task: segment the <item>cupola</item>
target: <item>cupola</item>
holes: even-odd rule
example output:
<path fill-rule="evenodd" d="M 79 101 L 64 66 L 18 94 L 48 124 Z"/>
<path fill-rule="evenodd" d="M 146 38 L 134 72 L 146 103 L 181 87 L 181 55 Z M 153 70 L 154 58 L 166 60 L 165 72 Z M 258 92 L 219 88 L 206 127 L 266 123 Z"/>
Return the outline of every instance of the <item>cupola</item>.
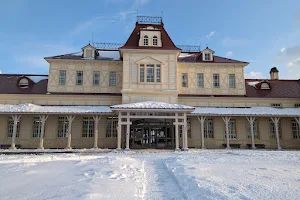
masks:
<path fill-rule="evenodd" d="M 270 79 L 273 80 L 278 80 L 279 78 L 279 72 L 277 68 L 276 67 L 272 67 L 274 68 L 271 68 L 270 73 Z"/>

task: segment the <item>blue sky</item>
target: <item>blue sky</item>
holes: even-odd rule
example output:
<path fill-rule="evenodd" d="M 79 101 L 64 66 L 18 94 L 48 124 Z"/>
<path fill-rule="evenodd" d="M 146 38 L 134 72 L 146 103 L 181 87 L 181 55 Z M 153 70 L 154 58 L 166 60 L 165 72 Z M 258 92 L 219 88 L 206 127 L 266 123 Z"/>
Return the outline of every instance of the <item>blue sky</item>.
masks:
<path fill-rule="evenodd" d="M 247 77 L 256 78 L 269 78 L 269 69 L 275 65 L 280 71 L 280 78 L 289 79 L 300 79 L 300 0 L 253 0 L 249 1 L 231 0 L 224 1 L 216 0 L 205 1 L 195 0 L 174 0 L 170 1 L 156 0 L 97 0 L 79 1 L 71 0 L 53 1 L 31 0 L 2 0 L 0 4 L 0 70 L 4 73 L 48 73 L 48 64 L 42 57 L 77 52 L 91 40 L 93 35 L 94 41 L 103 42 L 125 43 L 135 25 L 137 10 L 139 15 L 160 16 L 162 10 L 165 27 L 175 44 L 200 45 L 200 39 L 203 49 L 207 44 L 217 55 L 250 62 L 245 71 Z"/>

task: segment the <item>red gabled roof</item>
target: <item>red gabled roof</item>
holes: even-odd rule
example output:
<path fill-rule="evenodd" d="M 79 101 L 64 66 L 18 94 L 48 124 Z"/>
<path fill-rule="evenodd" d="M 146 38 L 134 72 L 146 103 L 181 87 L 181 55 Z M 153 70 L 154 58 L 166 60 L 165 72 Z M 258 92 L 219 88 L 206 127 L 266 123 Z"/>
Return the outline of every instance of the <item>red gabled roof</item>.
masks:
<path fill-rule="evenodd" d="M 178 62 L 199 63 L 197 62 L 210 63 L 234 63 L 249 64 L 248 62 L 240 61 L 232 59 L 222 57 L 213 55 L 213 60 L 211 61 L 203 61 L 203 57 L 201 52 L 189 52 L 187 53 L 181 53 L 178 58 Z"/>
<path fill-rule="evenodd" d="M 133 31 L 130 36 L 126 42 L 120 49 L 147 49 L 166 50 L 181 50 L 181 49 L 176 47 L 176 46 L 171 39 L 168 34 L 164 27 L 163 23 L 159 24 L 140 24 L 137 22 L 135 27 Z M 145 28 L 149 26 L 151 26 L 157 29 L 160 29 L 161 33 L 161 37 L 162 47 L 141 46 L 139 46 L 139 33 L 142 28 Z"/>
<path fill-rule="evenodd" d="M 247 97 L 260 98 L 299 98 L 300 100 L 300 80 L 267 80 L 267 81 L 259 79 L 245 79 L 246 95 Z M 260 86 L 260 82 L 266 82 L 270 85 L 270 89 L 261 89 Z M 255 84 L 254 86 L 255 82 L 259 82 L 256 85 Z"/>

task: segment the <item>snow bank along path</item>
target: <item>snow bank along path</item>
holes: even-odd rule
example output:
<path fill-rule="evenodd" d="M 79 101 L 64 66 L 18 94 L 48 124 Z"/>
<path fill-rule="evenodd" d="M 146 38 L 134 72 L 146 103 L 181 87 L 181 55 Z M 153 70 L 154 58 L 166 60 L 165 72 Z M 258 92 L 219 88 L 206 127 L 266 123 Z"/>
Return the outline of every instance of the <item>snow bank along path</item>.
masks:
<path fill-rule="evenodd" d="M 191 150 L 187 152 L 166 152 L 156 151 L 152 152 L 142 151 L 133 151 L 125 153 L 79 154 L 18 155 L 0 155 L 0 200 L 13 199 L 130 199 L 202 199 L 299 199 L 300 193 L 300 151 L 216 150 Z"/>

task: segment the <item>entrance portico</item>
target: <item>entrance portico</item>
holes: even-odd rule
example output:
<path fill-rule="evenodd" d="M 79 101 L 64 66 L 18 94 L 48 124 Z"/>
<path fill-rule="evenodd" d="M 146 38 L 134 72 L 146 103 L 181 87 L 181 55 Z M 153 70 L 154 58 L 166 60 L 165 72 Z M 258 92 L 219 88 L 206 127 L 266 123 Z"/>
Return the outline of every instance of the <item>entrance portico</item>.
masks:
<path fill-rule="evenodd" d="M 125 137 L 125 150 L 128 150 L 133 147 L 143 148 L 148 147 L 160 147 L 167 148 L 174 147 L 175 143 L 175 150 L 179 151 L 179 130 L 178 126 L 183 126 L 182 140 L 182 150 L 188 150 L 187 137 L 187 119 L 186 121 L 187 114 L 191 113 L 195 108 L 194 107 L 177 104 L 171 104 L 159 102 L 155 102 L 147 101 L 148 102 L 143 102 L 110 106 L 111 110 L 117 113 L 119 117 L 118 122 L 118 144 L 117 149 L 121 149 L 122 126 L 126 126 Z M 175 131 L 173 130 L 175 125 Z"/>

